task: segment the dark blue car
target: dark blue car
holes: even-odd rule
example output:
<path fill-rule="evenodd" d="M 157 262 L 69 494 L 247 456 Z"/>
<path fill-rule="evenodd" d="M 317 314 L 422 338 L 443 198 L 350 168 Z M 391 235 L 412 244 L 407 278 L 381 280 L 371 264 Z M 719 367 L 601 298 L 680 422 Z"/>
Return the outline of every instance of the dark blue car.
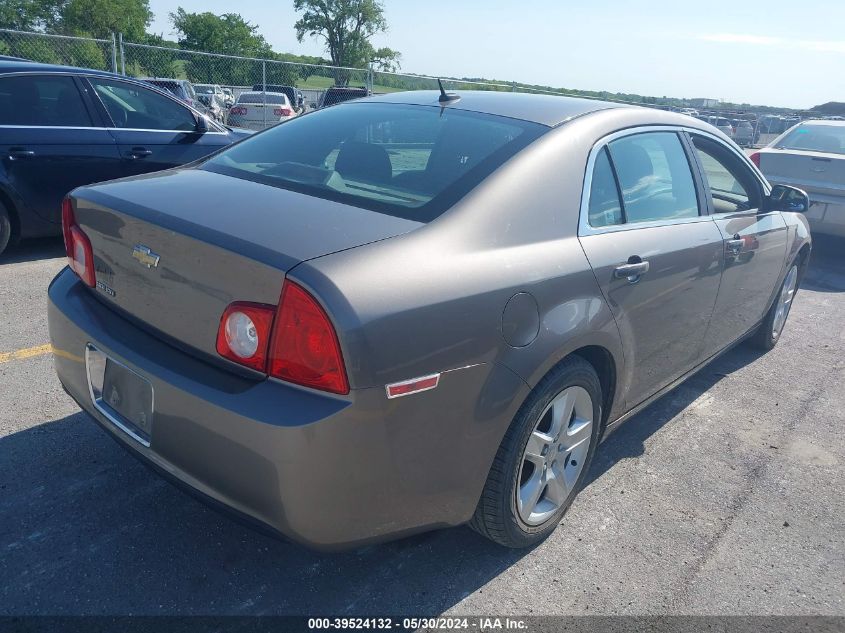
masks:
<path fill-rule="evenodd" d="M 194 161 L 238 140 L 250 132 L 225 127 L 209 120 L 171 95 L 144 83 L 111 73 L 31 62 L 1 60 L 0 65 L 0 254 L 10 242 L 22 238 L 61 234 L 61 200 L 68 192 L 81 185 L 170 168 Z"/>

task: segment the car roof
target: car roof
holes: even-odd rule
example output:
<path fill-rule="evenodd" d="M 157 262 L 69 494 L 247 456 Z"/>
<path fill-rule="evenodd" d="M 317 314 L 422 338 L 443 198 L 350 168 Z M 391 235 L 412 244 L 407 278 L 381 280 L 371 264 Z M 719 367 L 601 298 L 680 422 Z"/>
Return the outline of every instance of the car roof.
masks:
<path fill-rule="evenodd" d="M 553 127 L 579 116 L 602 110 L 613 108 L 636 108 L 632 106 L 604 101 L 571 97 L 525 93 L 486 91 L 457 91 L 458 100 L 447 103 L 445 107 L 519 119 Z M 377 102 L 416 105 L 439 105 L 440 91 L 410 91 L 374 96 L 359 100 L 358 102 Z"/>
<path fill-rule="evenodd" d="M 134 78 L 124 77 L 111 72 L 63 65 L 50 64 L 46 64 L 30 61 L 16 61 L 4 59 L 0 61 L 0 74 L 6 73 L 23 72 L 61 72 L 65 73 L 70 72 L 81 73 L 92 75 L 111 77 L 119 77 L 123 79 L 132 79 Z"/>

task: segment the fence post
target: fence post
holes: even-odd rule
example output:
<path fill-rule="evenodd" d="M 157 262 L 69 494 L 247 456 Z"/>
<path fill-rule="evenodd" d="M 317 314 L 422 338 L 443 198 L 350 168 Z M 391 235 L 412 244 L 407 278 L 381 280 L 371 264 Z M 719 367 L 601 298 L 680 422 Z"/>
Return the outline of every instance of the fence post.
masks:
<path fill-rule="evenodd" d="M 516 81 L 512 81 L 512 87 L 511 85 L 512 90 L 510 91 L 515 92 L 516 92 L 517 87 L 517 83 Z"/>
<path fill-rule="evenodd" d="M 266 130 L 267 124 L 267 117 L 266 84 L 266 60 L 262 60 L 262 82 L 263 104 L 263 126 Z"/>
<path fill-rule="evenodd" d="M 125 76 L 126 75 L 125 62 L 125 52 L 122 32 L 118 34 L 119 40 L 119 47 L 121 63 L 121 74 Z"/>
<path fill-rule="evenodd" d="M 111 33 L 112 53 L 112 73 L 118 73 L 117 64 L 117 47 L 116 38 L 114 32 Z"/>
<path fill-rule="evenodd" d="M 371 61 L 368 65 L 367 80 L 367 90 L 369 94 L 373 93 L 374 80 L 373 71 L 373 65 Z"/>

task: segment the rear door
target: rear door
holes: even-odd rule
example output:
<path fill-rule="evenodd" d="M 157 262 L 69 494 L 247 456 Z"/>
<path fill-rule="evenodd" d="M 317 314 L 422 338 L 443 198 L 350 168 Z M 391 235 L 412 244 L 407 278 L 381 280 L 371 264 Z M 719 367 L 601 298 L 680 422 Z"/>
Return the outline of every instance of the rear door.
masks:
<path fill-rule="evenodd" d="M 640 128 L 608 137 L 593 149 L 588 167 L 589 181 L 585 186 L 579 230 L 580 241 L 620 329 L 627 362 L 634 368 L 627 391 L 627 406 L 635 406 L 689 370 L 700 361 L 703 338 L 717 297 L 721 272 L 722 235 L 698 202 L 697 174 L 691 169 L 689 152 L 678 131 L 671 129 Z"/>
<path fill-rule="evenodd" d="M 25 203 L 28 209 L 44 220 L 58 224 L 61 220 L 61 200 L 70 191 L 78 186 L 115 178 L 120 175 L 120 160 L 114 139 L 102 126 L 90 103 L 80 90 L 82 86 L 71 74 L 34 74 L 3 75 L 0 79 L 0 161 L 7 181 Z"/>
<path fill-rule="evenodd" d="M 706 338 L 705 353 L 709 355 L 722 349 L 744 334 L 761 320 L 767 310 L 776 285 L 784 266 L 787 246 L 787 228 L 780 212 L 762 212 L 762 204 L 764 193 L 763 184 L 743 157 L 726 144 L 712 137 L 692 132 L 690 137 L 706 186 L 706 203 L 724 239 L 723 255 L 724 267 L 717 302 Z"/>
<path fill-rule="evenodd" d="M 91 76 L 87 78 L 105 118 L 109 119 L 110 131 L 115 139 L 124 165 L 125 175 L 133 175 L 175 167 L 201 158 L 230 143 L 229 136 L 210 125 L 208 131 L 203 133 L 198 130 L 196 114 L 178 100 L 132 82 L 127 82 L 116 79 Z"/>

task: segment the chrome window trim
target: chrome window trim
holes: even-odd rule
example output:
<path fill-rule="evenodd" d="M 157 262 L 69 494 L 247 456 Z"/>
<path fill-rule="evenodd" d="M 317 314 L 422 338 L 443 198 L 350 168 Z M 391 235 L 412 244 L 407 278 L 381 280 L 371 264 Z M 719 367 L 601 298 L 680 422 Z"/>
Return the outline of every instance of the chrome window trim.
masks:
<path fill-rule="evenodd" d="M 644 133 L 659 132 L 698 134 L 720 143 L 742 159 L 749 166 L 753 169 L 759 180 L 765 183 L 765 179 L 745 154 L 732 147 L 716 135 L 694 127 L 673 125 L 643 125 L 616 131 L 601 138 L 593 145 L 588 156 L 582 191 L 579 214 L 578 237 L 616 232 L 710 221 L 714 218 L 699 204 L 699 215 L 695 217 L 618 224 L 601 227 L 593 227 L 589 222 L 589 204 L 593 173 L 598 155 L 609 143 L 617 139 Z M 690 164 L 691 176 L 695 182 L 692 170 L 699 169 L 697 160 L 695 164 Z M 769 188 L 764 186 L 764 193 Z"/>
<path fill-rule="evenodd" d="M 135 128 L 127 128 L 92 126 L 80 127 L 82 126 L 38 126 L 18 125 L 0 124 L 0 129 L 44 129 L 53 130 L 57 129 L 72 130 L 86 130 L 109 131 L 136 132 L 150 132 L 176 134 L 200 134 L 196 131 L 176 130 L 166 130 Z M 226 132 L 215 132 L 209 131 L 202 134 L 205 135 L 226 135 Z"/>

